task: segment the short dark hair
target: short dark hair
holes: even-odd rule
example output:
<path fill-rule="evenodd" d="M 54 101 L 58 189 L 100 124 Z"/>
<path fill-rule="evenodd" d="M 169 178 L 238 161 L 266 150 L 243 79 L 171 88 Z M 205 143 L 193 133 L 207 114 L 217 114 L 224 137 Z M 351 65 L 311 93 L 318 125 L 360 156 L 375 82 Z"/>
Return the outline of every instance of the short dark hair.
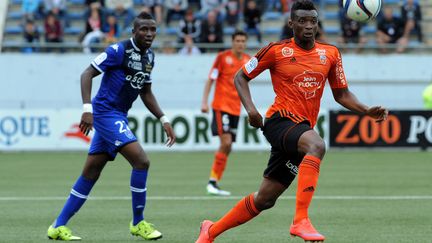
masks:
<path fill-rule="evenodd" d="M 314 4 L 311 0 L 298 0 L 292 5 L 291 10 L 291 19 L 293 20 L 296 15 L 295 16 L 295 11 L 298 10 L 317 10 Z"/>
<path fill-rule="evenodd" d="M 232 35 L 232 40 L 234 40 L 236 36 L 246 36 L 244 37 L 248 38 L 248 36 L 246 32 L 241 30 L 236 30 Z"/>
<path fill-rule="evenodd" d="M 143 11 L 135 18 L 138 19 L 144 20 L 147 19 L 154 20 L 153 16 L 149 13 L 145 11 Z"/>

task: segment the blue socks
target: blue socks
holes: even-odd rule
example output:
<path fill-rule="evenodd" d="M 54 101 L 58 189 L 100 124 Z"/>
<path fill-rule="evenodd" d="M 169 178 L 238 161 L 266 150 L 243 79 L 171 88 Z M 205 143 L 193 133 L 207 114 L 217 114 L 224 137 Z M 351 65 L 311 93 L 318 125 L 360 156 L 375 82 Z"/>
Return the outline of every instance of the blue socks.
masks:
<path fill-rule="evenodd" d="M 54 228 L 61 226 L 66 225 L 70 218 L 79 210 L 86 200 L 90 192 L 96 181 L 94 181 L 87 179 L 82 176 L 80 176 L 73 187 L 69 196 L 60 214 L 56 220 Z"/>
<path fill-rule="evenodd" d="M 145 206 L 146 200 L 146 189 L 147 191 L 146 184 L 148 170 L 139 170 L 133 169 L 131 173 L 130 188 L 132 195 L 132 199 L 133 221 L 133 225 L 137 224 L 144 219 L 144 215 L 143 214 Z"/>

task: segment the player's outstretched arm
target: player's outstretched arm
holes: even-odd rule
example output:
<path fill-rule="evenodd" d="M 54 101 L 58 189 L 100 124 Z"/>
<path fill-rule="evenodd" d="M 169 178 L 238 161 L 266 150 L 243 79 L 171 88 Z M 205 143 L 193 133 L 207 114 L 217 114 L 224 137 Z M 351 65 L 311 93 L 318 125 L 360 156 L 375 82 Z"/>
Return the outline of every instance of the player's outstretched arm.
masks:
<path fill-rule="evenodd" d="M 172 146 L 175 142 L 176 138 L 172 127 L 170 123 L 167 118 L 165 118 L 164 114 L 161 109 L 155 97 L 152 92 L 151 87 L 151 83 L 146 83 L 141 91 L 140 96 L 144 104 L 152 114 L 156 117 L 161 120 L 163 126 L 168 138 L 167 145 L 168 147 Z"/>
<path fill-rule="evenodd" d="M 85 134 L 87 136 L 92 129 L 93 127 L 93 121 L 91 101 L 91 99 L 92 79 L 100 74 L 101 73 L 91 66 L 89 66 L 89 67 L 85 69 L 81 75 L 81 92 L 83 104 L 84 111 L 83 111 L 79 127 L 80 127 L 81 132 Z"/>
<path fill-rule="evenodd" d="M 204 91 L 202 100 L 201 111 L 204 113 L 208 113 L 209 109 L 208 102 L 208 98 L 212 85 L 214 81 L 214 80 L 209 78 L 206 82 L 204 87 Z"/>
<path fill-rule="evenodd" d="M 243 72 L 243 70 L 239 70 L 235 76 L 234 83 L 242 103 L 244 106 L 248 114 L 249 124 L 255 128 L 259 128 L 263 127 L 263 119 L 262 117 L 256 108 L 252 100 L 250 91 L 248 83 L 250 80 Z"/>
<path fill-rule="evenodd" d="M 335 89 L 332 89 L 333 95 L 335 100 L 340 104 L 351 111 L 370 116 L 374 118 L 378 122 L 386 120 L 388 115 L 388 110 L 381 106 L 377 106 L 369 107 L 360 102 L 354 94 L 347 88 L 339 88 Z"/>

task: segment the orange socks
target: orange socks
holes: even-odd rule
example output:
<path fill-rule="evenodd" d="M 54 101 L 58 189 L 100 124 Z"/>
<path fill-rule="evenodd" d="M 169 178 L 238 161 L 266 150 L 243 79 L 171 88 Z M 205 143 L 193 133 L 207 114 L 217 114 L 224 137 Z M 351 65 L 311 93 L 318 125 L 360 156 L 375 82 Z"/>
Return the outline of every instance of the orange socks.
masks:
<path fill-rule="evenodd" d="M 227 163 L 227 158 L 228 158 L 226 154 L 220 152 L 216 152 L 212 168 L 210 176 L 210 180 L 213 180 L 218 181 L 221 179 Z"/>
<path fill-rule="evenodd" d="M 294 223 L 298 222 L 302 219 L 308 217 L 308 208 L 312 199 L 315 190 L 317 185 L 319 174 L 320 164 L 321 160 L 314 156 L 306 155 L 303 159 L 299 167 L 298 180 L 298 186 L 296 194 L 296 211 L 294 219 Z"/>
<path fill-rule="evenodd" d="M 241 200 L 226 214 L 219 220 L 212 225 L 209 230 L 209 234 L 211 238 L 215 238 L 222 233 L 227 230 L 240 225 L 250 220 L 256 216 L 261 212 L 256 209 L 254 202 L 254 192 Z"/>

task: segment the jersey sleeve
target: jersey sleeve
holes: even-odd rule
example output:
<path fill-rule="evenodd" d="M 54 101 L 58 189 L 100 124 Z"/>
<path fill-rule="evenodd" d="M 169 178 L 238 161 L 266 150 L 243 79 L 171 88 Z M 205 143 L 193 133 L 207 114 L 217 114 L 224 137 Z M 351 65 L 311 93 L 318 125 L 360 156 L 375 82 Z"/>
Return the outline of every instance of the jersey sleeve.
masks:
<path fill-rule="evenodd" d="M 348 87 L 342 63 L 342 60 L 340 52 L 336 49 L 335 50 L 334 56 L 333 58 L 328 77 L 329 83 L 332 89 L 340 88 L 344 88 Z"/>
<path fill-rule="evenodd" d="M 216 80 L 218 77 L 221 69 L 222 59 L 221 54 L 218 54 L 215 60 L 211 69 L 210 70 L 208 78 L 212 80 Z"/>
<path fill-rule="evenodd" d="M 267 69 L 271 69 L 274 66 L 275 62 L 275 53 L 274 46 L 273 44 L 269 44 L 268 46 L 263 48 L 253 57 L 242 67 L 242 69 L 244 73 L 248 78 L 252 79 L 259 75 L 262 72 Z"/>
<path fill-rule="evenodd" d="M 123 52 L 121 49 L 121 45 L 117 44 L 114 44 L 106 48 L 104 52 L 100 53 L 91 63 L 92 66 L 97 70 L 102 73 L 113 67 L 115 67 L 121 64 L 123 56 Z"/>

